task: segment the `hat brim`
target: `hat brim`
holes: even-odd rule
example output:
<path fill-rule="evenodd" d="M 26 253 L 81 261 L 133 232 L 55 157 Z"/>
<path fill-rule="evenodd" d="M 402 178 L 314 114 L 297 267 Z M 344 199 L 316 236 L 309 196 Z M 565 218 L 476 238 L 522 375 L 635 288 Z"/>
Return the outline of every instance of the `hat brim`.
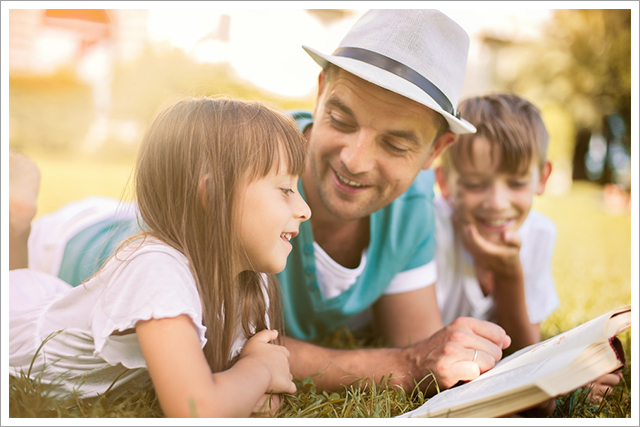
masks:
<path fill-rule="evenodd" d="M 322 54 L 316 50 L 303 45 L 303 49 L 311 56 L 313 60 L 323 68 L 329 63 L 333 64 L 344 70 L 376 85 L 391 91 L 421 104 L 435 111 L 443 116 L 449 125 L 451 131 L 456 134 L 462 134 L 475 133 L 476 129 L 472 124 L 463 119 L 459 119 L 442 109 L 438 103 L 425 92 L 410 82 L 394 74 L 365 62 L 350 58 Z"/>

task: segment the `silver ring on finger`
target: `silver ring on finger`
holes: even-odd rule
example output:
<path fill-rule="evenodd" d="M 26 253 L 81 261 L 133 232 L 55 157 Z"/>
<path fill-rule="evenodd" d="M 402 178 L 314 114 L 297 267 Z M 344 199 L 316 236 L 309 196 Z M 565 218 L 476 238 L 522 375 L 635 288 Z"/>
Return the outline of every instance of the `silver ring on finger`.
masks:
<path fill-rule="evenodd" d="M 478 350 L 476 349 L 475 348 L 473 357 L 472 362 L 475 362 L 477 358 L 478 354 Z"/>

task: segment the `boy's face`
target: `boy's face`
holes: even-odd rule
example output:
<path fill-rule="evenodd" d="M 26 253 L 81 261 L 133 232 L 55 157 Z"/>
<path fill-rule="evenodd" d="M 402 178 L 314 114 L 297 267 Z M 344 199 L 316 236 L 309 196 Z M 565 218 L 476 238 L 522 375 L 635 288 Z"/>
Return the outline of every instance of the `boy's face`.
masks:
<path fill-rule="evenodd" d="M 450 169 L 446 175 L 440 167 L 437 171 L 437 177 L 443 197 L 447 200 L 461 220 L 474 224 L 482 236 L 495 243 L 499 243 L 505 231 L 515 232 L 519 229 L 530 211 L 535 194 L 542 194 L 551 170 L 551 163 L 547 160 L 540 170 L 538 159 L 532 159 L 530 168 L 520 173 L 510 173 L 500 172 L 500 156 L 497 149 L 492 155 L 489 142 L 482 137 L 477 137 L 472 144 L 473 163 L 467 158 L 461 159 L 459 170 Z"/>

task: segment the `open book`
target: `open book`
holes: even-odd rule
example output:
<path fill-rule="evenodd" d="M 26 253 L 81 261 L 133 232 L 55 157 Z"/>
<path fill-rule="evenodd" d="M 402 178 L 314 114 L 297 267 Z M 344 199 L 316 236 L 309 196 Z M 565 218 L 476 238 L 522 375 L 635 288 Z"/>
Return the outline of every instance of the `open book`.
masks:
<path fill-rule="evenodd" d="M 612 311 L 556 336 L 523 349 L 498 362 L 495 367 L 472 381 L 437 394 L 420 407 L 398 417 L 497 417 L 521 411 L 586 385 L 598 378 L 623 366 L 625 362 L 622 346 L 616 336 L 631 326 L 631 309 L 629 305 Z"/>

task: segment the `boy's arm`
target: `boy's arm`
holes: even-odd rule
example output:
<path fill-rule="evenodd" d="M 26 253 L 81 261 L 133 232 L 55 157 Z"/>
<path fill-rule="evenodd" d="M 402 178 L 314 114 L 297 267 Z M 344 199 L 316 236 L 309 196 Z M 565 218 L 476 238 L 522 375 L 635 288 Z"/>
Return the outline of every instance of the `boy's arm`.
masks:
<path fill-rule="evenodd" d="M 492 294 L 494 301 L 494 314 L 496 322 L 503 327 L 512 340 L 512 344 L 506 351 L 512 352 L 538 342 L 540 334 L 539 325 L 530 322 L 525 300 L 524 277 L 520 256 L 521 240 L 515 232 L 504 232 L 501 244 L 494 243 L 484 238 L 472 223 L 462 225 L 458 222 L 457 227 L 464 245 L 474 258 L 478 280 L 485 294 Z"/>
<path fill-rule="evenodd" d="M 492 280 L 494 307 L 494 315 L 496 323 L 503 327 L 512 340 L 512 344 L 506 351 L 510 353 L 539 342 L 540 332 L 539 324 L 534 324 L 530 322 L 525 300 L 524 283 L 524 278 L 521 264 L 519 259 L 511 271 L 487 271 L 485 280 Z M 476 270 L 483 269 L 479 265 Z M 483 274 L 478 272 L 479 277 Z"/>

